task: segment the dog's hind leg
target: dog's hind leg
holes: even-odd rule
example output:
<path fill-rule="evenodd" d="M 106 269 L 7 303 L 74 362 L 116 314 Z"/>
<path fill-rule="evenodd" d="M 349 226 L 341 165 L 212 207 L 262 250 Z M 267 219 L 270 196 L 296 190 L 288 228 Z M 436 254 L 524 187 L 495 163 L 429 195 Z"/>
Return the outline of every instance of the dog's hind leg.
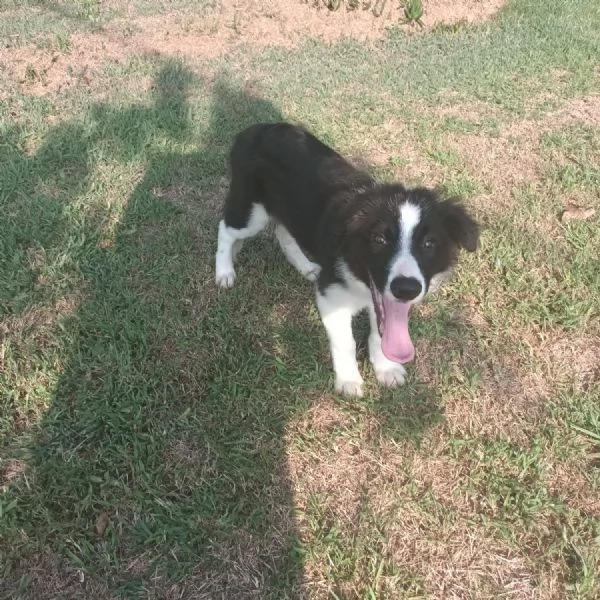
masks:
<path fill-rule="evenodd" d="M 216 281 L 217 285 L 223 288 L 228 288 L 232 287 L 235 280 L 235 271 L 233 262 L 242 245 L 244 239 L 251 237 L 257 234 L 266 227 L 270 219 L 264 207 L 260 204 L 253 204 L 248 217 L 247 222 L 244 227 L 239 228 L 232 226 L 227 223 L 227 217 L 219 223 L 217 250 L 215 259 Z"/>
<path fill-rule="evenodd" d="M 275 234 L 284 254 L 288 260 L 304 277 L 310 281 L 316 281 L 321 269 L 319 265 L 309 260 L 298 245 L 295 240 L 283 225 L 277 224 L 275 230 Z"/>

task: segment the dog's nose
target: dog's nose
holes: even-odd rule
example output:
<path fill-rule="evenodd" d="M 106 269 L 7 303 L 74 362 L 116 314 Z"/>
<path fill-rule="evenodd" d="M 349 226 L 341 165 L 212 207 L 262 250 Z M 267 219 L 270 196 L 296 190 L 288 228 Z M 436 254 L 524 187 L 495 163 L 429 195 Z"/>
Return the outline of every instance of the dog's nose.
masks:
<path fill-rule="evenodd" d="M 417 297 L 422 292 L 422 285 L 417 279 L 408 277 L 395 277 L 390 284 L 390 289 L 394 297 L 399 300 L 408 301 Z"/>

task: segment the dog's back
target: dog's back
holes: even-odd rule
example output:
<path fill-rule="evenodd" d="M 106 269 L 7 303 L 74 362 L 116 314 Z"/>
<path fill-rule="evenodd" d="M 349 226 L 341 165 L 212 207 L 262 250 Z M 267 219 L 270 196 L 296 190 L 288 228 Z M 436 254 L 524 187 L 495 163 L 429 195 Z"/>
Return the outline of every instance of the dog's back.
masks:
<path fill-rule="evenodd" d="M 324 213 L 342 192 L 362 183 L 370 182 L 370 178 L 359 172 L 341 156 L 303 128 L 285 123 L 253 125 L 238 135 L 231 152 L 230 161 L 232 184 L 228 201 L 226 205 L 230 212 L 225 216 L 228 222 L 235 223 L 241 221 L 237 213 L 243 213 L 249 203 L 262 205 L 270 216 L 285 227 L 304 250 L 314 256 L 317 252 L 315 236 Z"/>

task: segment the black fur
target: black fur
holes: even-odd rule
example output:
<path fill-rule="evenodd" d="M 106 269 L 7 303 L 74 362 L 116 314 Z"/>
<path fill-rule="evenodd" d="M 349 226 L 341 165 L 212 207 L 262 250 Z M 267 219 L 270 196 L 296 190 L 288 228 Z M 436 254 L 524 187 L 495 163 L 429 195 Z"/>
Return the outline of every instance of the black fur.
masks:
<path fill-rule="evenodd" d="M 368 286 L 371 279 L 381 292 L 388 281 L 388 268 L 400 245 L 399 211 L 402 203 L 409 202 L 420 208 L 421 217 L 413 233 L 411 253 L 417 262 L 428 286 L 433 276 L 446 271 L 453 265 L 459 247 L 473 252 L 477 246 L 479 233 L 477 224 L 456 200 L 443 200 L 438 192 L 424 188 L 407 189 L 399 184 L 379 184 L 369 175 L 355 167 L 304 129 L 288 124 L 256 124 L 237 136 L 231 154 L 231 185 L 225 208 L 225 225 L 239 229 L 247 224 L 253 203 L 260 203 L 274 219 L 284 225 L 307 255 L 322 268 L 317 285 L 321 291 L 333 283 L 345 283 L 337 268 L 341 258 L 357 278 Z"/>

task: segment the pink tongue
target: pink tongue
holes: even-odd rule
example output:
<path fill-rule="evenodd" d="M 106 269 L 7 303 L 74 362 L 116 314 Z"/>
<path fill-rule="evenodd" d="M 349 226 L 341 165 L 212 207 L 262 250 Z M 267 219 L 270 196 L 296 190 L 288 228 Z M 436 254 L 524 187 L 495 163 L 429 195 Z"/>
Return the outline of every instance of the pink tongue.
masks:
<path fill-rule="evenodd" d="M 408 315 L 410 308 L 410 304 L 382 297 L 383 311 L 382 351 L 389 360 L 400 363 L 406 363 L 412 361 L 415 355 L 414 347 L 409 334 L 408 325 Z"/>

